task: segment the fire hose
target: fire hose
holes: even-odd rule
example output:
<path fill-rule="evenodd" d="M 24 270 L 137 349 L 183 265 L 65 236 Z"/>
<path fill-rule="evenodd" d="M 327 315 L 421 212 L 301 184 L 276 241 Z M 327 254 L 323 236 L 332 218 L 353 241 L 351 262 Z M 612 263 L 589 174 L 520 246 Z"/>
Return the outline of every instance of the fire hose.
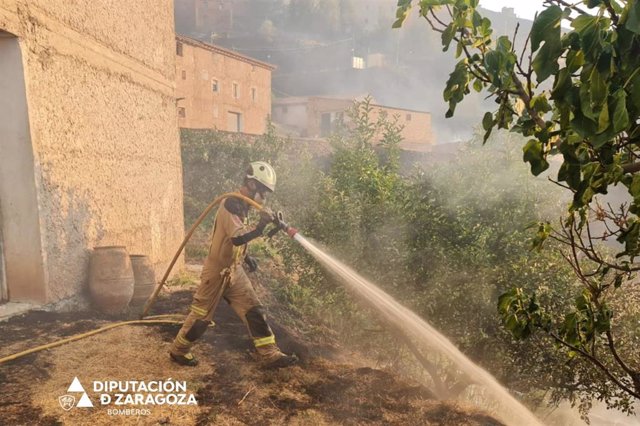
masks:
<path fill-rule="evenodd" d="M 98 329 L 61 339 L 57 341 L 0 358 L 0 365 L 27 355 L 75 341 L 118 327 L 127 325 L 144 324 L 182 324 L 184 316 L 180 314 L 174 314 L 160 315 L 147 317 L 147 315 L 165 284 L 184 248 L 197 228 L 207 216 L 213 208 L 220 204 L 224 200 L 231 197 L 239 199 L 247 203 L 258 210 L 262 210 L 263 206 L 251 199 L 237 192 L 226 193 L 216 198 L 208 205 L 189 230 L 174 256 L 162 278 L 145 304 L 141 318 L 137 320 L 120 322 L 106 325 Z M 291 227 L 284 221 L 282 212 L 277 212 L 273 217 L 274 228 L 266 235 L 270 238 L 277 232 L 281 230 L 286 232 L 289 236 L 293 237 L 297 232 L 296 228 Z"/>

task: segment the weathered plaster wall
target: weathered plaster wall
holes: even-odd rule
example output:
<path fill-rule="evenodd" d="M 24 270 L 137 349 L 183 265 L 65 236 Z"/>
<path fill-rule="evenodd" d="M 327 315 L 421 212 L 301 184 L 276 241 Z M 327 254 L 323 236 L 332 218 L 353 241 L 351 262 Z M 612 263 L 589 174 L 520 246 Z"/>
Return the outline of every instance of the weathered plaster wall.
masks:
<path fill-rule="evenodd" d="M 156 267 L 156 274 L 162 274 L 183 236 L 182 183 L 178 128 L 175 110 L 175 45 L 173 27 L 173 2 L 161 0 L 112 0 L 108 2 L 49 0 L 0 0 L 0 28 L 17 35 L 21 39 L 39 204 L 40 226 L 46 275 L 46 301 L 53 301 L 78 293 L 86 284 L 90 248 L 97 245 L 126 245 L 131 253 L 149 254 Z"/>

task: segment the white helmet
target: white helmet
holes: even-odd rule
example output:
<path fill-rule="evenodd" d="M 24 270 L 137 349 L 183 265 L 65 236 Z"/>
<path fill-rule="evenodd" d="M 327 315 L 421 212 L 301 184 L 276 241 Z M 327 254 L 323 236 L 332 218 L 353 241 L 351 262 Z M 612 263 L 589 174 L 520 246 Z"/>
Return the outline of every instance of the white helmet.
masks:
<path fill-rule="evenodd" d="M 259 182 L 273 192 L 275 190 L 276 180 L 276 175 L 275 171 L 272 166 L 265 162 L 261 161 L 255 161 L 257 162 L 252 162 L 246 176 L 247 179 L 253 179 Z"/>

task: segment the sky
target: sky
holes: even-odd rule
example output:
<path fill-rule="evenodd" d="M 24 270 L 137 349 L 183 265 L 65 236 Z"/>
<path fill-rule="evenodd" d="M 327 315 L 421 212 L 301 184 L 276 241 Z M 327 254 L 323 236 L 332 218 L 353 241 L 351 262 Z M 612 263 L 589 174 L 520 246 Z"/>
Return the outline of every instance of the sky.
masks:
<path fill-rule="evenodd" d="M 501 0 L 480 0 L 480 5 L 488 10 L 501 11 L 503 7 L 511 7 L 515 9 L 515 12 L 518 17 L 529 19 L 533 19 L 536 11 L 541 11 L 543 8 L 543 0 L 513 0 L 509 1 Z"/>

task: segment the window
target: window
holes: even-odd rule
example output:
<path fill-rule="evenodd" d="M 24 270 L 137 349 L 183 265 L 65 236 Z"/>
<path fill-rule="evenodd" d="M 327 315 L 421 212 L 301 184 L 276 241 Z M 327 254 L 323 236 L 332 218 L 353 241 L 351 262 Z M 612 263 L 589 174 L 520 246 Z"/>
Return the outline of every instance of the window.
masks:
<path fill-rule="evenodd" d="M 254 102 L 257 100 L 257 89 L 255 88 L 251 88 L 251 94 L 253 103 Z"/>
<path fill-rule="evenodd" d="M 243 131 L 243 127 L 242 114 L 234 112 L 228 111 L 228 131 L 235 132 L 241 132 Z"/>
<path fill-rule="evenodd" d="M 219 88 L 218 84 L 218 80 L 214 80 L 216 79 L 212 80 L 212 91 L 214 92 L 218 92 Z"/>
<path fill-rule="evenodd" d="M 213 108 L 213 116 L 214 118 L 218 118 L 219 116 L 219 110 L 217 105 L 214 105 Z"/>
<path fill-rule="evenodd" d="M 176 44 L 176 54 L 179 56 L 183 56 L 183 45 L 182 43 L 178 41 Z"/>
<path fill-rule="evenodd" d="M 181 118 L 186 118 L 186 111 L 185 107 L 179 107 L 178 110 L 178 117 Z"/>
<path fill-rule="evenodd" d="M 323 137 L 328 137 L 331 132 L 331 113 L 322 113 L 321 115 L 320 132 L 320 136 Z"/>
<path fill-rule="evenodd" d="M 233 96 L 235 99 L 239 99 L 239 88 L 237 83 L 232 83 L 232 92 Z"/>
<path fill-rule="evenodd" d="M 182 79 L 185 80 L 186 80 L 186 71 L 184 70 L 182 70 L 181 75 Z"/>
<path fill-rule="evenodd" d="M 406 114 L 406 121 L 411 121 L 412 117 L 411 114 Z"/>
<path fill-rule="evenodd" d="M 363 69 L 365 68 L 364 59 L 365 58 L 354 56 L 352 58 L 352 68 L 357 69 Z"/>

